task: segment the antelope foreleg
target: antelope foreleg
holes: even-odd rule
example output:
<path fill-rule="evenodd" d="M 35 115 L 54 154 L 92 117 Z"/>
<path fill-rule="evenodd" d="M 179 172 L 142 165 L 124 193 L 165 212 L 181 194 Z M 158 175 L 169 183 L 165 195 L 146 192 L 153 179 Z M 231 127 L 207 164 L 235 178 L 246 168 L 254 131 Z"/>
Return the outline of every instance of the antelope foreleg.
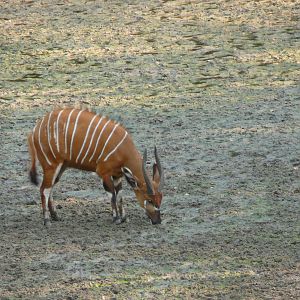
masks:
<path fill-rule="evenodd" d="M 44 225 L 48 226 L 51 225 L 50 219 L 50 215 L 53 220 L 58 220 L 58 219 L 53 203 L 52 197 L 52 193 L 53 187 L 58 176 L 61 170 L 62 164 L 62 163 L 59 164 L 54 166 L 50 169 L 44 169 L 44 176 L 42 184 L 40 188 L 40 190 L 42 206 L 44 221 Z"/>
<path fill-rule="evenodd" d="M 112 194 L 111 202 L 113 217 L 113 221 L 115 224 L 119 224 L 123 222 L 122 221 L 118 212 L 117 203 L 117 198 L 116 194 Z"/>
<path fill-rule="evenodd" d="M 103 184 L 104 188 L 111 196 L 111 204 L 112 208 L 113 222 L 117 224 L 118 224 L 122 223 L 122 219 L 121 219 L 118 211 L 117 202 L 117 191 L 115 187 L 114 182 L 112 178 L 108 176 L 104 177 L 103 178 Z"/>
<path fill-rule="evenodd" d="M 122 185 L 121 178 L 116 178 L 118 179 L 114 179 L 114 184 L 116 192 L 116 198 L 117 206 L 121 222 L 123 222 L 127 220 L 127 219 L 124 207 L 123 206 Z"/>
<path fill-rule="evenodd" d="M 52 182 L 53 186 L 49 197 L 48 207 L 50 212 L 51 218 L 51 219 L 55 221 L 59 221 L 59 218 L 57 214 L 55 206 L 53 200 L 52 194 L 54 185 L 56 185 L 61 177 L 63 173 L 66 169 L 66 166 L 62 164 L 59 164 L 57 168 L 53 177 Z"/>
<path fill-rule="evenodd" d="M 116 200 L 116 190 L 115 190 L 112 178 L 110 176 L 106 176 L 104 177 L 103 178 L 103 186 L 106 191 L 111 195 L 111 202 L 113 218 L 113 222 L 117 222 L 115 221 L 119 218 L 117 209 Z"/>

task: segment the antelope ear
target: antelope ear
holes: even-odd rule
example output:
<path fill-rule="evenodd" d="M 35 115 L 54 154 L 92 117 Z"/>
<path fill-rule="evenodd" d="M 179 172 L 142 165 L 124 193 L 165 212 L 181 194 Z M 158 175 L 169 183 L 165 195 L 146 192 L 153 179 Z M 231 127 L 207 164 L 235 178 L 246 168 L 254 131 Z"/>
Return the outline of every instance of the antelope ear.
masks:
<path fill-rule="evenodd" d="M 155 181 L 158 185 L 160 181 L 160 176 L 157 164 L 155 162 L 153 165 L 153 181 Z"/>
<path fill-rule="evenodd" d="M 126 180 L 133 189 L 139 188 L 138 187 L 138 185 L 136 180 L 133 174 L 130 169 L 129 169 L 125 167 L 121 169 L 123 170 L 122 171 L 126 179 Z"/>

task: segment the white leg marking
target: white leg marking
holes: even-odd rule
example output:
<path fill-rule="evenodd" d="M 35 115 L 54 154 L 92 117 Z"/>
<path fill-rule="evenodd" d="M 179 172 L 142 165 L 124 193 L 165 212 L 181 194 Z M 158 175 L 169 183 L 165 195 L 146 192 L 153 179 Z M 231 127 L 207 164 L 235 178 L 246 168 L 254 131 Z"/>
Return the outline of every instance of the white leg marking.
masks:
<path fill-rule="evenodd" d="M 48 204 L 49 196 L 50 196 L 52 188 L 45 188 L 43 193 L 44 193 L 46 204 L 47 206 Z"/>
<path fill-rule="evenodd" d="M 117 204 L 119 204 L 119 202 L 122 198 L 123 192 L 124 191 L 120 190 L 119 191 L 116 198 Z"/>
<path fill-rule="evenodd" d="M 70 121 L 71 116 L 75 109 L 72 109 L 70 113 L 69 114 L 66 125 L 65 136 L 65 149 L 64 147 L 65 151 L 65 154 L 67 154 L 67 143 L 68 129 Z"/>
<path fill-rule="evenodd" d="M 64 110 L 61 110 L 58 115 L 56 123 L 56 141 L 57 151 L 59 154 L 60 149 L 59 151 L 59 121 L 60 117 Z"/>
<path fill-rule="evenodd" d="M 70 145 L 70 161 L 72 158 L 72 150 L 74 138 L 76 131 L 78 123 L 78 118 L 79 120 L 80 115 L 83 111 L 81 110 L 78 114 L 76 118 L 75 123 L 73 130 L 73 132 Z"/>
<path fill-rule="evenodd" d="M 44 189 L 43 193 L 45 197 L 45 205 L 46 209 L 45 212 L 44 219 L 48 219 L 50 218 L 48 206 L 49 198 L 50 197 L 52 192 L 52 188 L 46 188 L 48 189 Z"/>
<path fill-rule="evenodd" d="M 105 157 L 104 161 L 107 161 L 110 156 L 116 151 L 123 142 L 127 136 L 128 134 L 126 130 L 124 137 L 122 139 L 110 153 Z"/>
<path fill-rule="evenodd" d="M 92 136 L 90 140 L 89 146 L 87 150 L 85 155 L 81 161 L 81 165 L 87 156 L 91 147 L 95 134 L 100 124 L 104 118 L 105 117 L 101 117 L 96 126 L 94 129 Z"/>
<path fill-rule="evenodd" d="M 114 127 L 107 139 L 102 149 L 102 151 L 98 158 L 96 162 L 98 162 L 102 156 L 106 147 L 112 136 L 114 132 L 119 125 L 118 122 Z"/>
<path fill-rule="evenodd" d="M 44 156 L 46 160 L 49 165 L 52 165 L 43 149 L 41 141 L 41 128 L 43 124 L 44 120 L 44 118 L 43 118 L 40 124 L 39 128 L 38 137 L 39 145 Z"/>
<path fill-rule="evenodd" d="M 110 121 L 111 120 L 108 120 L 103 127 L 98 137 L 94 150 L 89 160 L 89 162 L 91 161 L 94 156 L 97 149 L 98 144 L 101 137 L 105 129 Z"/>
<path fill-rule="evenodd" d="M 121 182 L 122 181 L 122 177 L 118 178 L 113 180 L 114 187 L 117 187 Z"/>
<path fill-rule="evenodd" d="M 55 156 L 50 140 L 51 142 L 51 135 L 50 126 L 50 122 L 53 111 L 51 111 L 51 113 L 49 115 L 47 127 L 47 130 L 48 144 L 52 154 L 54 157 L 55 158 L 57 157 Z"/>
<path fill-rule="evenodd" d="M 122 170 L 123 173 L 126 173 L 127 172 L 133 176 L 133 175 L 132 171 L 128 168 L 127 167 L 123 167 Z"/>
<path fill-rule="evenodd" d="M 122 204 L 122 217 L 124 218 L 126 216 L 126 212 L 124 207 Z"/>
<path fill-rule="evenodd" d="M 79 152 L 76 159 L 76 163 L 77 163 L 82 151 L 83 151 L 83 149 L 86 143 L 90 130 L 92 124 L 94 120 L 97 116 L 98 115 L 95 115 L 90 122 L 90 123 L 87 130 L 84 141 L 83 142 L 83 143 Z"/>

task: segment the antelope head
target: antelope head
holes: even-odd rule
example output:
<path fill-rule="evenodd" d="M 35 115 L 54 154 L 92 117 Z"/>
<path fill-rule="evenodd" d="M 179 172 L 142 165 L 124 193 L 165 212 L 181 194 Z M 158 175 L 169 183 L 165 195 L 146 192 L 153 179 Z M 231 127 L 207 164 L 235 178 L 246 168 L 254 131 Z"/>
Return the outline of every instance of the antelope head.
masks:
<path fill-rule="evenodd" d="M 155 162 L 153 165 L 153 173 L 152 178 L 149 177 L 146 170 L 147 154 L 146 149 L 144 152 L 142 166 L 142 174 L 143 178 L 139 180 L 131 173 L 129 169 L 123 169 L 124 174 L 128 182 L 133 188 L 135 192 L 137 198 L 140 203 L 141 207 L 145 210 L 146 214 L 150 219 L 153 225 L 161 223 L 160 208 L 162 200 L 162 190 L 164 183 L 164 176 L 159 157 L 157 151 L 156 146 L 154 151 L 155 157 Z"/>
<path fill-rule="evenodd" d="M 151 181 L 146 171 L 147 151 L 145 150 L 143 158 L 143 174 L 146 186 L 146 193 L 143 194 L 144 203 L 144 208 L 147 215 L 151 220 L 152 224 L 161 224 L 160 209 L 162 198 L 162 188 L 164 183 L 164 179 L 163 172 L 160 161 L 157 151 L 156 146 L 154 152 L 155 154 L 155 158 L 156 162 L 153 165 L 153 176 Z"/>

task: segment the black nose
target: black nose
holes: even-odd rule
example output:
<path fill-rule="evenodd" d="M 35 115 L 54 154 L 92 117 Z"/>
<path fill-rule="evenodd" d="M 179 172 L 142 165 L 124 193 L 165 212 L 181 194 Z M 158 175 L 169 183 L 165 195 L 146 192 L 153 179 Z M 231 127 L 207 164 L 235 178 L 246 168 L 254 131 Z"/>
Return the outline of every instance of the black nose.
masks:
<path fill-rule="evenodd" d="M 153 226 L 154 225 L 161 224 L 161 220 L 160 219 L 155 221 L 151 220 Z"/>

